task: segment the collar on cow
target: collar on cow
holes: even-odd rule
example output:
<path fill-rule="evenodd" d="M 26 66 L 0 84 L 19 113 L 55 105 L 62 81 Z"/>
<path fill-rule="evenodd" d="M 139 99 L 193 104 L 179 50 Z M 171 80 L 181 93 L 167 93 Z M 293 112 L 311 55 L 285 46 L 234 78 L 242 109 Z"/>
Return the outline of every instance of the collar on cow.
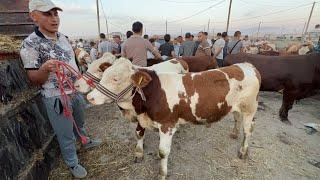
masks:
<path fill-rule="evenodd" d="M 118 94 L 116 94 L 112 92 L 99 83 L 96 85 L 96 89 L 103 94 L 108 97 L 112 99 L 113 101 L 113 102 L 117 103 L 125 101 L 125 99 L 123 99 L 123 97 L 134 89 L 134 85 L 132 84 L 131 84 L 126 88 L 123 90 Z M 147 101 L 146 100 L 145 96 L 141 88 L 137 87 L 135 87 L 135 90 L 133 94 L 129 99 L 132 99 L 138 91 L 143 101 Z"/>
<path fill-rule="evenodd" d="M 100 78 L 95 77 L 94 75 L 88 72 L 86 72 L 82 75 L 85 77 L 92 80 L 94 83 L 98 84 L 100 82 Z"/>

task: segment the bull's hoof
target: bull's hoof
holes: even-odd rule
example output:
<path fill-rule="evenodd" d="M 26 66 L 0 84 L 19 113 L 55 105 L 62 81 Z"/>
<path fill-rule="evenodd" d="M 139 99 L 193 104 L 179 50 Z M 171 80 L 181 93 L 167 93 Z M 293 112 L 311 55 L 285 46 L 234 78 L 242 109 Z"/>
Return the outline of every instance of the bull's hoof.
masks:
<path fill-rule="evenodd" d="M 166 176 L 164 175 L 160 175 L 159 173 L 158 178 L 158 180 L 165 180 L 166 178 Z"/>
<path fill-rule="evenodd" d="M 241 152 L 241 149 L 238 153 L 238 157 L 241 159 L 248 159 L 248 152 Z"/>
<path fill-rule="evenodd" d="M 143 150 L 142 150 L 138 148 L 136 148 L 135 157 L 135 158 L 134 162 L 137 163 L 141 163 L 143 161 L 144 157 Z"/>
<path fill-rule="evenodd" d="M 144 159 L 142 155 L 142 157 L 138 157 L 136 156 L 134 160 L 135 163 L 141 163 L 143 160 Z"/>
<path fill-rule="evenodd" d="M 238 139 L 238 135 L 234 133 L 230 133 L 229 137 L 230 135 L 230 138 L 234 139 Z"/>
<path fill-rule="evenodd" d="M 282 122 L 288 125 L 292 125 L 292 124 L 289 120 L 288 118 L 284 117 L 280 117 Z"/>

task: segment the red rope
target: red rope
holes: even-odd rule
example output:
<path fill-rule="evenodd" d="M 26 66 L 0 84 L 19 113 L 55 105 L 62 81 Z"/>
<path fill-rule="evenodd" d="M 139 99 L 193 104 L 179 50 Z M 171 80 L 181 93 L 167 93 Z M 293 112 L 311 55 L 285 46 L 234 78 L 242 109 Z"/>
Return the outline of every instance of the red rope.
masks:
<path fill-rule="evenodd" d="M 67 84 L 70 89 L 74 92 L 76 91 L 70 79 L 66 76 L 66 72 L 72 73 L 73 74 L 77 76 L 77 79 L 83 78 L 87 83 L 90 87 L 95 87 L 94 83 L 92 82 L 94 81 L 89 78 L 85 78 L 76 70 L 71 66 L 70 65 L 60 61 L 56 61 L 56 74 L 59 88 L 61 95 L 62 103 L 64 108 L 63 110 L 64 116 L 71 120 L 78 134 L 81 139 L 82 144 L 86 144 L 87 142 L 87 137 L 81 134 L 75 121 L 69 106 L 69 98 L 65 91 L 64 83 L 65 84 Z"/>

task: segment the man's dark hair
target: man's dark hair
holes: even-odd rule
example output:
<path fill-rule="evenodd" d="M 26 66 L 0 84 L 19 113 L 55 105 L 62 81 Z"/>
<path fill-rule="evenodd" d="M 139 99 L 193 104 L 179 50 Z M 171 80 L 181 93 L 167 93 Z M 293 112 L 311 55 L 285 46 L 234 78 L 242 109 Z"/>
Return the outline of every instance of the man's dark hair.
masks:
<path fill-rule="evenodd" d="M 224 38 L 224 37 L 228 36 L 227 32 L 223 32 L 221 36 Z"/>
<path fill-rule="evenodd" d="M 131 31 L 127 31 L 126 33 L 126 37 L 129 38 L 133 35 L 133 32 Z"/>
<path fill-rule="evenodd" d="M 150 38 L 149 41 L 151 43 L 155 42 L 155 39 L 154 38 Z"/>
<path fill-rule="evenodd" d="M 169 42 L 171 38 L 169 34 L 165 34 L 164 37 L 165 42 Z"/>
<path fill-rule="evenodd" d="M 132 30 L 134 33 L 138 33 L 142 31 L 143 25 L 141 22 L 137 21 L 138 22 L 134 22 L 132 26 Z"/>
<path fill-rule="evenodd" d="M 100 35 L 99 35 L 101 39 L 105 39 L 106 37 L 104 33 L 100 33 Z"/>
<path fill-rule="evenodd" d="M 185 35 L 185 38 L 190 38 L 191 37 L 191 33 L 189 32 L 188 31 Z"/>
<path fill-rule="evenodd" d="M 208 32 L 203 32 L 204 35 L 208 36 Z"/>
<path fill-rule="evenodd" d="M 178 36 L 177 38 L 181 38 L 182 40 L 182 36 Z"/>
<path fill-rule="evenodd" d="M 95 42 L 91 41 L 90 44 L 90 45 L 92 48 L 95 44 Z"/>
<path fill-rule="evenodd" d="M 83 42 L 83 39 L 80 38 L 79 41 L 82 42 Z"/>
<path fill-rule="evenodd" d="M 194 35 L 191 35 L 192 38 L 194 38 Z"/>
<path fill-rule="evenodd" d="M 241 33 L 240 31 L 236 31 L 234 34 L 234 38 L 235 37 L 242 34 Z"/>
<path fill-rule="evenodd" d="M 219 31 L 219 33 L 217 33 L 217 36 L 221 36 L 222 35 Z"/>
<path fill-rule="evenodd" d="M 149 37 L 146 33 L 143 37 L 145 39 L 149 39 Z"/>

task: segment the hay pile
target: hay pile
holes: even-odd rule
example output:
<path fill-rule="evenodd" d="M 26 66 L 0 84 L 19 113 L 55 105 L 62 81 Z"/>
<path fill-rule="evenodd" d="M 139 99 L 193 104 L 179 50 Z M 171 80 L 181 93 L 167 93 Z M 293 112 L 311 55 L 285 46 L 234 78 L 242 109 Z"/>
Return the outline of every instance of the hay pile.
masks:
<path fill-rule="evenodd" d="M 19 53 L 22 41 L 5 35 L 0 35 L 0 53 L 7 54 L 12 54 Z"/>

